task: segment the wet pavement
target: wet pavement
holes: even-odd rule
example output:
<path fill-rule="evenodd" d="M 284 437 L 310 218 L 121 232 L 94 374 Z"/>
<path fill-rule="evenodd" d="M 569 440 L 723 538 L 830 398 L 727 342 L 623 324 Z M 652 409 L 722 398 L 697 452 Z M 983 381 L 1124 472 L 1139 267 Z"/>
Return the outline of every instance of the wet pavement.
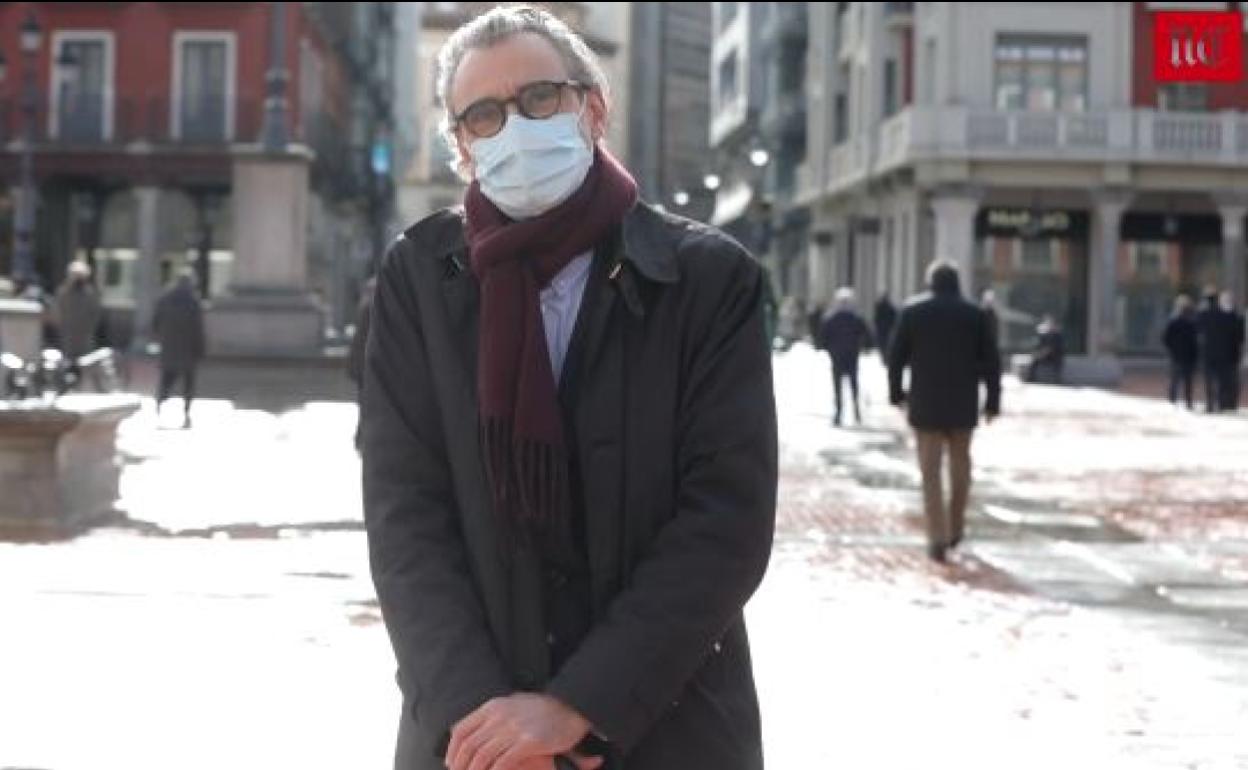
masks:
<path fill-rule="evenodd" d="M 783 469 L 776 547 L 769 575 L 749 609 L 769 767 L 780 768 L 1248 768 L 1248 419 L 1184 414 L 1163 403 L 1097 391 L 1008 385 L 1003 419 L 978 433 L 970 540 L 947 567 L 925 559 L 913 449 L 899 413 L 883 402 L 883 374 L 873 360 L 864 361 L 865 427 L 831 428 L 826 361 L 801 344 L 776 359 Z M 367 574 L 350 403 L 312 402 L 277 413 L 210 399 L 197 404 L 191 432 L 163 428 L 149 406 L 124 426 L 119 448 L 126 463 L 117 521 L 66 544 L 0 544 L 0 769 L 79 770 L 194 768 L 388 768 L 397 706 L 391 656 Z"/>

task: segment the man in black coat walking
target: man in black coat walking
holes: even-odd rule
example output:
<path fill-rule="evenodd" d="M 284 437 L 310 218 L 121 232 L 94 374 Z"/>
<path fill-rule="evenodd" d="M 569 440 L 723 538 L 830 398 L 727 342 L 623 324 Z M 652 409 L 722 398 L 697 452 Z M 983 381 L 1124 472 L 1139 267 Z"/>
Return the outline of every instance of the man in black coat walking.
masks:
<path fill-rule="evenodd" d="M 1222 308 L 1216 288 L 1206 286 L 1203 306 L 1197 317 L 1206 396 L 1206 409 L 1209 414 L 1229 409 L 1231 402 L 1231 385 L 1237 360 L 1234 360 L 1237 336 L 1235 316 Z"/>
<path fill-rule="evenodd" d="M 774 524 L 777 475 L 776 422 L 761 267 L 741 246 L 712 228 L 675 217 L 637 201 L 637 184 L 600 143 L 607 126 L 606 84 L 592 52 L 568 27 L 544 10 L 500 5 L 451 34 L 439 57 L 439 93 L 461 170 L 470 180 L 462 209 L 441 210 L 406 230 L 380 266 L 365 359 L 362 440 L 364 505 L 373 580 L 397 662 L 402 704 L 395 765 L 402 770 L 549 770 L 557 760 L 580 770 L 760 770 L 762 731 L 742 610 L 767 568 Z"/>
<path fill-rule="evenodd" d="M 897 311 L 890 298 L 888 292 L 883 292 L 875 304 L 873 317 L 875 337 L 875 343 L 878 348 L 882 359 L 886 356 L 890 343 L 897 316 Z"/>
<path fill-rule="evenodd" d="M 916 437 L 923 489 L 929 557 L 942 563 L 948 549 L 956 547 L 963 537 L 971 479 L 970 445 L 979 414 L 979 383 L 986 385 L 987 395 L 983 411 L 989 422 L 1000 412 L 1000 358 L 987 317 L 980 308 L 962 298 L 957 268 L 949 262 L 935 261 L 927 272 L 930 291 L 909 301 L 901 312 L 889 355 L 890 401 L 905 408 Z M 947 506 L 943 495 L 941 477 L 942 454 L 949 452 L 951 493 Z M 903 389 L 903 372 L 910 369 L 910 390 Z"/>
<path fill-rule="evenodd" d="M 870 333 L 865 322 L 853 307 L 855 293 L 846 286 L 836 291 L 834 309 L 825 319 L 820 330 L 820 346 L 828 355 L 831 361 L 835 405 L 834 426 L 842 425 L 843 404 L 842 383 L 848 381 L 852 397 L 855 420 L 858 424 L 862 423 L 859 398 L 858 367 L 861 352 L 870 342 Z"/>
<path fill-rule="evenodd" d="M 1233 294 L 1229 291 L 1223 291 L 1220 297 L 1220 304 L 1228 329 L 1228 363 L 1225 373 L 1224 395 L 1222 405 L 1224 411 L 1238 411 L 1241 388 L 1241 372 L 1244 355 L 1246 330 L 1245 325 L 1245 315 L 1235 308 Z"/>
<path fill-rule="evenodd" d="M 173 286 L 164 292 L 156 303 L 152 325 L 154 337 L 160 343 L 160 379 L 157 400 L 158 413 L 178 382 L 182 382 L 184 419 L 183 428 L 191 428 L 191 407 L 195 394 L 196 374 L 198 366 L 205 353 L 206 344 L 202 306 L 196 294 L 193 274 L 188 271 L 179 276 Z"/>
<path fill-rule="evenodd" d="M 1173 404 L 1177 404 L 1179 389 L 1182 388 L 1188 410 L 1193 409 L 1193 382 L 1199 354 L 1199 347 L 1197 325 L 1191 309 L 1191 299 L 1185 295 L 1179 295 L 1175 301 L 1174 311 L 1163 332 L 1162 339 L 1170 360 L 1169 400 Z"/>

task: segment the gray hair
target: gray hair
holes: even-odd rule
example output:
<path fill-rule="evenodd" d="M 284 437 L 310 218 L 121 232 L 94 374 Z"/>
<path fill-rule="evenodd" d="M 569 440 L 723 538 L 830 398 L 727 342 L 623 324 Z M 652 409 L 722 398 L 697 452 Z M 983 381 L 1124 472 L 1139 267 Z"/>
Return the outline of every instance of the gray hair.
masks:
<path fill-rule="evenodd" d="M 436 95 L 443 108 L 439 128 L 453 156 L 452 169 L 463 175 L 452 125 L 453 119 L 449 99 L 454 77 L 463 58 L 471 50 L 488 48 L 520 34 L 536 34 L 547 40 L 558 52 L 563 60 L 571 78 L 600 91 L 605 101 L 609 95 L 608 82 L 597 57 L 580 37 L 563 22 L 547 11 L 532 6 L 516 5 L 496 7 L 464 24 L 455 31 L 441 48 L 437 57 Z"/>

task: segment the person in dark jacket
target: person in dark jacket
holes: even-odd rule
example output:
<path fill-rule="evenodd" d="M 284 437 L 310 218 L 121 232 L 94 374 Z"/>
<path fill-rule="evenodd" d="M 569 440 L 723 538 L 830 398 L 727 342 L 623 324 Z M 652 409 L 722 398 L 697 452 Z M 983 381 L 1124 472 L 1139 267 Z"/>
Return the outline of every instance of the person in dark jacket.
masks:
<path fill-rule="evenodd" d="M 1206 411 L 1211 414 L 1228 408 L 1230 402 L 1229 381 L 1232 377 L 1232 359 L 1235 343 L 1234 317 L 1221 308 L 1216 287 L 1205 287 L 1203 307 L 1197 315 L 1197 326 L 1199 332 L 1202 364 L 1206 395 Z"/>
<path fill-rule="evenodd" d="M 85 261 L 74 261 L 68 266 L 66 279 L 56 291 L 53 306 L 53 312 L 60 349 L 71 362 L 95 349 L 97 332 L 99 328 L 102 315 L 102 306 L 98 291 L 91 280 L 91 269 Z"/>
<path fill-rule="evenodd" d="M 847 287 L 842 287 L 836 291 L 834 310 L 825 318 L 820 331 L 820 346 L 828 355 L 831 361 L 835 406 L 834 425 L 841 426 L 843 409 L 842 384 L 848 380 L 851 392 L 856 423 L 861 424 L 858 378 L 858 365 L 861 351 L 870 344 L 870 333 L 865 322 L 854 308 L 854 291 Z"/>
<path fill-rule="evenodd" d="M 884 292 L 876 302 L 873 316 L 875 339 L 875 343 L 880 353 L 882 359 L 886 357 L 897 316 L 897 311 L 890 298 L 888 293 Z"/>
<path fill-rule="evenodd" d="M 439 91 L 461 170 L 470 180 L 462 208 L 437 212 L 404 232 L 380 267 L 365 358 L 362 445 L 364 506 L 373 579 L 394 652 L 403 699 L 395 766 L 400 770 L 550 768 L 557 757 L 583 770 L 757 770 L 762 767 L 760 718 L 742 612 L 767 567 L 774 525 L 777 476 L 776 418 L 764 310 L 764 270 L 739 244 L 716 230 L 639 203 L 635 181 L 600 143 L 607 125 L 606 85 L 592 53 L 566 26 L 544 10 L 500 5 L 452 33 L 440 55 Z"/>
<path fill-rule="evenodd" d="M 1189 296 L 1179 295 L 1175 301 L 1174 310 L 1163 332 L 1162 340 L 1170 361 L 1169 401 L 1176 405 L 1181 386 L 1189 410 L 1193 408 L 1193 382 L 1199 354 L 1198 332 Z"/>
<path fill-rule="evenodd" d="M 929 292 L 910 300 L 901 312 L 889 356 L 890 402 L 905 408 L 916 436 L 923 489 L 929 557 L 943 563 L 948 549 L 956 547 L 963 537 L 971 479 L 970 445 L 979 414 L 979 383 L 984 383 L 987 392 L 983 412 L 989 422 L 1000 413 L 1000 359 L 986 316 L 978 306 L 962 298 L 958 273 L 955 265 L 939 259 L 928 269 Z M 946 506 L 941 485 L 942 453 L 949 452 L 951 495 Z M 910 369 L 909 391 L 903 388 L 903 374 Z"/>
<path fill-rule="evenodd" d="M 1045 315 L 1036 329 L 1036 342 L 1027 371 L 1026 380 L 1030 382 L 1048 382 L 1061 385 L 1064 379 L 1065 343 L 1063 331 L 1053 317 Z"/>
<path fill-rule="evenodd" d="M 825 306 L 821 303 L 816 303 L 811 308 L 806 315 L 807 330 L 810 337 L 812 345 L 818 350 L 822 349 L 822 326 L 826 311 Z"/>
<path fill-rule="evenodd" d="M 997 313 L 995 291 L 988 289 L 983 292 L 981 296 L 980 305 L 987 319 L 990 331 L 993 334 L 994 346 L 999 349 L 1002 336 L 999 317 Z"/>
<path fill-rule="evenodd" d="M 205 334 L 202 307 L 196 293 L 193 273 L 187 271 L 178 276 L 174 285 L 165 291 L 156 303 L 152 324 L 153 334 L 160 347 L 160 378 L 157 400 L 158 413 L 178 382 L 182 383 L 184 415 L 183 428 L 191 428 L 191 408 L 195 393 L 197 368 L 205 353 Z"/>
<path fill-rule="evenodd" d="M 1235 308 L 1233 294 L 1229 291 L 1223 291 L 1220 297 L 1220 305 L 1228 326 L 1228 347 L 1229 357 L 1226 373 L 1222 406 L 1225 411 L 1238 411 L 1241 389 L 1241 376 L 1245 344 L 1245 315 Z"/>
<path fill-rule="evenodd" d="M 349 350 L 348 369 L 348 377 L 355 383 L 357 390 L 357 404 L 359 404 L 362 390 L 366 344 L 371 322 L 371 312 L 377 277 L 371 276 L 363 285 L 357 307 L 355 327 Z M 354 440 L 357 450 L 360 448 L 360 422 L 358 421 Z"/>

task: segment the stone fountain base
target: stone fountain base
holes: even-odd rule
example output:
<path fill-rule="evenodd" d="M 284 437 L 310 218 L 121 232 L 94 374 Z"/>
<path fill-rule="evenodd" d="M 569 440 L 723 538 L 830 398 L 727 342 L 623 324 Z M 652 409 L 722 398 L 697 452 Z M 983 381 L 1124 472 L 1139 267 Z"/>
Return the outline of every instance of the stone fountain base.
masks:
<path fill-rule="evenodd" d="M 116 452 L 116 436 L 119 423 L 139 409 L 138 397 L 114 394 L 73 394 L 62 397 L 50 406 L 40 401 L 0 402 L 0 539 L 57 538 L 71 535 L 110 515 L 118 495 L 120 464 Z"/>

